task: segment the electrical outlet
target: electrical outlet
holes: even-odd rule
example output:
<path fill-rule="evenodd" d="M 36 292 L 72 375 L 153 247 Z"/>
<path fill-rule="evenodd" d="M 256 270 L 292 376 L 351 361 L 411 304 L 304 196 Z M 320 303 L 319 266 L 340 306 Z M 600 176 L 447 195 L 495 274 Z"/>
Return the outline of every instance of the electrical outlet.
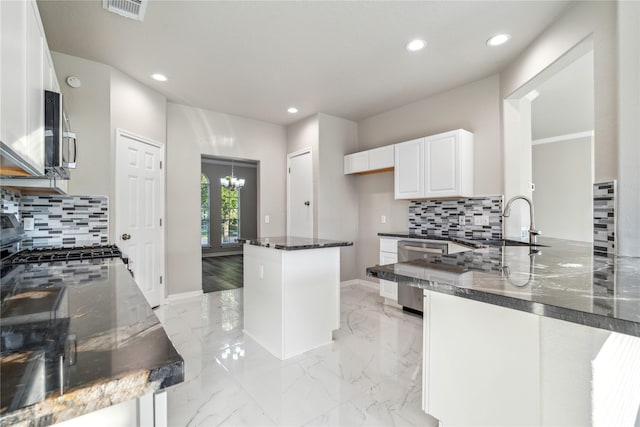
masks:
<path fill-rule="evenodd" d="M 269 215 L 265 215 L 264 220 L 266 224 L 269 224 L 270 222 L 270 217 Z"/>
<path fill-rule="evenodd" d="M 521 227 L 521 239 L 524 239 L 528 238 L 528 228 L 526 227 Z"/>
<path fill-rule="evenodd" d="M 382 215 L 381 218 L 381 224 L 385 224 L 387 219 L 386 220 L 386 216 L 384 215 Z"/>
<path fill-rule="evenodd" d="M 23 223 L 23 229 L 26 231 L 33 231 L 35 227 L 34 224 L 34 218 L 24 218 Z"/>
<path fill-rule="evenodd" d="M 484 215 L 480 215 L 482 216 L 475 216 L 473 217 L 474 225 L 479 226 L 488 226 L 489 224 L 489 217 Z"/>

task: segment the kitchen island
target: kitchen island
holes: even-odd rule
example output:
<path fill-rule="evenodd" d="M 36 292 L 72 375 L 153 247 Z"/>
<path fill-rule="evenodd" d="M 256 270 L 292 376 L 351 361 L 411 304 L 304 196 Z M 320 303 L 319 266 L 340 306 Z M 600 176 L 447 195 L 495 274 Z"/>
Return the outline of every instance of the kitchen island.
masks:
<path fill-rule="evenodd" d="M 166 388 L 184 380 L 183 361 L 120 258 L 4 266 L 2 274 L 2 312 L 1 316 L 2 352 L 0 357 L 1 381 L 0 426 L 45 426 L 63 422 L 67 425 L 161 425 L 166 422 Z"/>
<path fill-rule="evenodd" d="M 448 425 L 638 425 L 640 415 L 640 259 L 632 258 L 594 256 L 592 245 L 547 238 L 539 241 L 547 247 L 507 246 L 491 243 L 480 248 L 458 254 L 430 256 L 426 259 L 368 268 L 368 275 L 424 289 L 423 410 Z"/>
<path fill-rule="evenodd" d="M 332 332 L 340 327 L 340 247 L 351 246 L 351 242 L 286 236 L 244 240 L 244 332 L 277 357 L 284 360 L 331 342 Z"/>

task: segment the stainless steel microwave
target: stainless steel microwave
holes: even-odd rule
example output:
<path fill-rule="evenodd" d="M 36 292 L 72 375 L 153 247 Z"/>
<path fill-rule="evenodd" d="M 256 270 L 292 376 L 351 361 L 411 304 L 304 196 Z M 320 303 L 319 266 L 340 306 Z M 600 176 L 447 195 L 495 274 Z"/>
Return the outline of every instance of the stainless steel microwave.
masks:
<path fill-rule="evenodd" d="M 75 133 L 69 131 L 69 124 L 62 107 L 62 94 L 50 91 L 45 91 L 44 122 L 45 152 L 45 169 L 47 173 L 54 172 L 62 178 L 69 178 L 68 169 L 75 169 L 77 160 L 77 142 Z"/>

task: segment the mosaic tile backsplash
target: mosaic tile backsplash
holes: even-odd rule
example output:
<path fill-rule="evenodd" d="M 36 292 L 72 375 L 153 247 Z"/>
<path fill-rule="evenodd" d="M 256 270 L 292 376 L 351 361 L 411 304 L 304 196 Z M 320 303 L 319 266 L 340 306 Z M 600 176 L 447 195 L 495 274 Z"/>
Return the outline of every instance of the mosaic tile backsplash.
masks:
<path fill-rule="evenodd" d="M 108 198 L 103 196 L 21 195 L 20 200 L 20 216 L 23 222 L 25 218 L 33 218 L 35 227 L 33 231 L 25 231 L 26 238 L 23 242 L 23 247 L 41 247 L 45 246 L 64 247 L 104 244 L 108 244 Z"/>
<path fill-rule="evenodd" d="M 429 200 L 411 201 L 409 205 L 409 234 L 428 235 L 442 237 L 452 237 L 482 239 L 502 239 L 502 212 L 503 196 L 495 196 L 467 198 L 448 200 Z M 474 218 L 484 217 L 489 225 L 476 225 Z"/>
<path fill-rule="evenodd" d="M 602 256 L 611 256 L 616 254 L 615 237 L 616 220 L 615 216 L 616 208 L 616 181 L 608 181 L 610 182 L 593 183 L 593 236 L 594 254 Z"/>
<path fill-rule="evenodd" d="M 0 210 L 2 213 L 19 214 L 20 193 L 4 188 L 0 188 Z"/>

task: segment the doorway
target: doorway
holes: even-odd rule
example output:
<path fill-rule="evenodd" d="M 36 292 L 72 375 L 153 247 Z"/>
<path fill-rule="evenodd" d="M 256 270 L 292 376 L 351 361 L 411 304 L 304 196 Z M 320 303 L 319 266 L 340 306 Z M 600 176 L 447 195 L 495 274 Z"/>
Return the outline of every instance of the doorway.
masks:
<path fill-rule="evenodd" d="M 300 151 L 288 154 L 287 195 L 287 228 L 289 236 L 312 238 L 314 237 L 314 217 L 313 194 L 313 166 L 311 149 L 305 149 Z"/>
<path fill-rule="evenodd" d="M 115 166 L 116 176 L 115 199 L 116 210 L 115 225 L 117 244 L 129 260 L 129 268 L 132 272 L 135 280 L 151 307 L 157 307 L 164 301 L 165 293 L 163 281 L 164 271 L 164 236 L 162 224 L 164 213 L 164 171 L 162 166 L 164 158 L 164 145 L 116 128 L 116 162 Z"/>
<path fill-rule="evenodd" d="M 504 182 L 505 200 L 517 195 L 526 195 L 534 201 L 536 216 L 535 225 L 545 236 L 591 243 L 593 236 L 592 186 L 594 179 L 594 142 L 593 134 L 594 120 L 593 39 L 589 37 L 556 60 L 553 64 L 506 98 L 503 103 L 504 121 Z M 506 236 L 525 238 L 529 224 L 529 215 L 525 204 L 520 204 L 512 213 L 511 219 L 503 225 Z"/>
<path fill-rule="evenodd" d="M 258 162 L 252 160 L 207 156 L 201 156 L 201 236 L 202 260 L 202 282 L 203 292 L 212 292 L 243 287 L 243 264 L 242 245 L 237 239 L 257 237 L 258 213 L 258 195 L 257 180 Z"/>

